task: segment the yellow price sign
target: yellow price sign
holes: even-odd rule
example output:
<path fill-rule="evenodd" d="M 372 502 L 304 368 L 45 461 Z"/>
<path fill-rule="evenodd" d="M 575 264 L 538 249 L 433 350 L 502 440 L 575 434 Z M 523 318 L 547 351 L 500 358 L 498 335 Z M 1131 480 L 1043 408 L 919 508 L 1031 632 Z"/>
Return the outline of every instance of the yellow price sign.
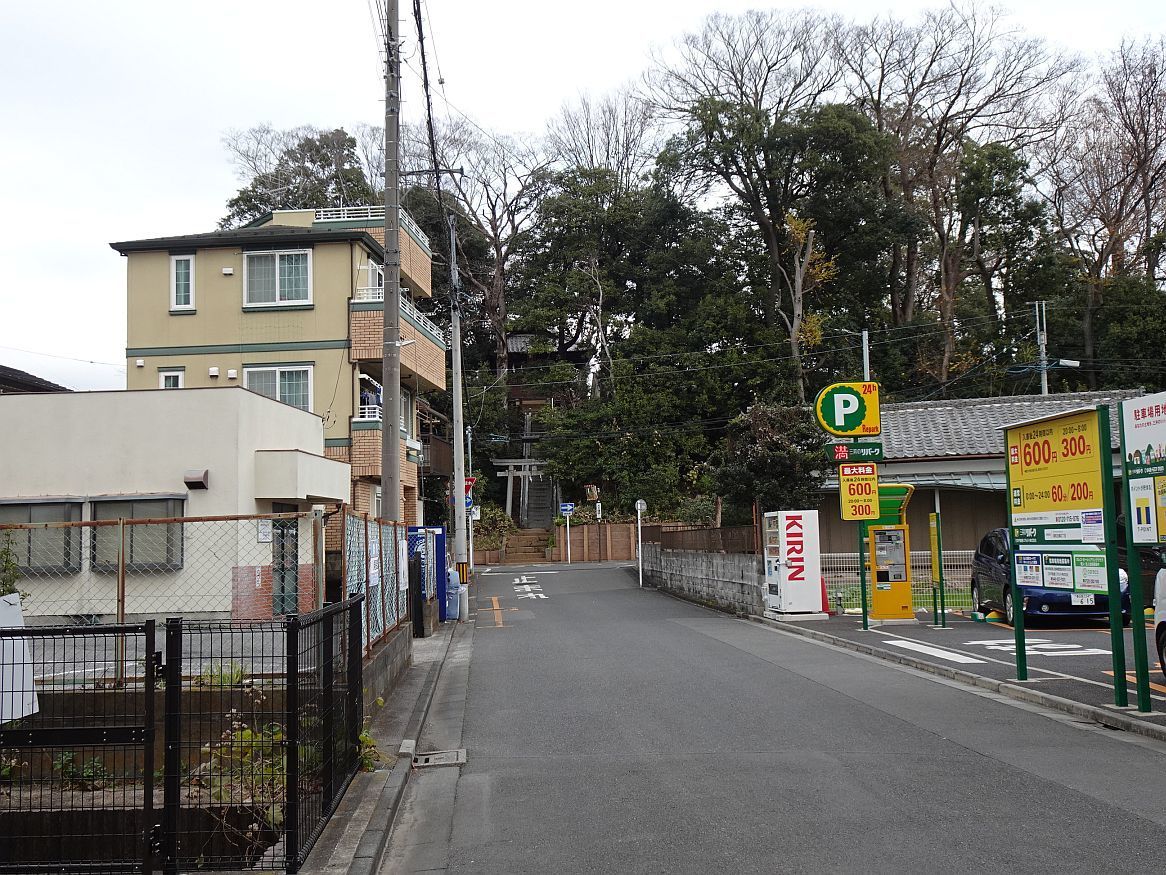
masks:
<path fill-rule="evenodd" d="M 879 518 L 879 503 L 877 465 L 870 463 L 856 463 L 839 465 L 839 483 L 841 519 L 845 521 L 869 521 Z"/>
<path fill-rule="evenodd" d="M 1098 412 L 1091 410 L 1013 427 L 1006 430 L 1012 526 L 1040 526 L 1081 525 L 1083 541 L 1101 541 L 1101 512 L 1103 505 L 1102 467 L 1109 455 L 1109 449 L 1101 447 Z"/>

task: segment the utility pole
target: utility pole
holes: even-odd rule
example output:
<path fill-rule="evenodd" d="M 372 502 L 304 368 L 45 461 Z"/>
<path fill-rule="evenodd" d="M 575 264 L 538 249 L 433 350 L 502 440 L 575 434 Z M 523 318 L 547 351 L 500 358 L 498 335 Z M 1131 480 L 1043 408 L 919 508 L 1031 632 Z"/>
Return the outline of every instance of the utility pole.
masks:
<path fill-rule="evenodd" d="M 397 32 L 399 25 L 399 0 L 388 0 L 384 31 L 386 60 L 385 79 L 385 153 L 384 281 L 382 382 L 383 388 L 381 470 L 382 496 L 382 518 L 401 522 L 400 420 L 400 314 L 399 163 L 400 73 L 399 42 Z"/>
<path fill-rule="evenodd" d="M 464 490 L 466 479 L 464 451 L 462 380 L 462 352 L 460 306 L 460 279 L 457 266 L 456 242 L 456 218 L 451 214 L 448 218 L 450 237 L 450 284 L 451 306 L 452 386 L 453 412 L 452 432 L 453 446 L 453 483 L 450 491 L 454 493 L 454 554 L 460 581 L 464 584 L 468 582 L 467 513 Z"/>
<path fill-rule="evenodd" d="M 1038 356 L 1038 366 L 1041 377 L 1041 395 L 1048 395 L 1048 382 L 1047 337 L 1046 309 L 1044 301 L 1036 301 L 1034 305 L 1039 355 Z"/>
<path fill-rule="evenodd" d="M 870 367 L 869 342 L 869 330 L 864 328 L 861 333 L 862 341 L 863 367 L 864 374 L 863 378 L 865 382 L 869 382 L 871 378 Z"/>

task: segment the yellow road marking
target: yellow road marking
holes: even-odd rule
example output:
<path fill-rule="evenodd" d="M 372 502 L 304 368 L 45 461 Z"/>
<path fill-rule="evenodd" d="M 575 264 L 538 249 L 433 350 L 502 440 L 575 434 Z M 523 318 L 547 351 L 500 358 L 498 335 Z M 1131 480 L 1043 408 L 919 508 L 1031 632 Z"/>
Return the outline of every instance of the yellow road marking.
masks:
<path fill-rule="evenodd" d="M 1165 686 L 1151 682 L 1148 684 L 1149 688 L 1162 693 L 1166 693 L 1166 686 Z M 1127 672 L 1126 675 L 1127 683 L 1136 684 L 1136 674 L 1133 672 Z M 1111 671 L 1106 671 L 1103 673 L 1113 678 L 1114 673 Z"/>
<path fill-rule="evenodd" d="M 498 605 L 499 597 L 490 597 L 492 607 L 488 608 L 482 608 L 477 611 L 477 614 L 488 613 L 493 615 L 494 623 L 493 628 L 501 628 L 506 627 L 502 620 L 503 609 Z"/>

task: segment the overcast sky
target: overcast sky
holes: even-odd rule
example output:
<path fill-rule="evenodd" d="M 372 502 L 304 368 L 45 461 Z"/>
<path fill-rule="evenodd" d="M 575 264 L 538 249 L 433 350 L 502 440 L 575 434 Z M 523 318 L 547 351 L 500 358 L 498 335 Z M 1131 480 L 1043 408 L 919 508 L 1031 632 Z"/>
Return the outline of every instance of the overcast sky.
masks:
<path fill-rule="evenodd" d="M 199 4 L 120 0 L 25 3 L 3 0 L 0 4 L 0 204 L 0 362 L 76 388 L 124 388 L 125 262 L 107 246 L 112 241 L 212 230 L 239 184 L 220 141 L 226 131 L 258 124 L 343 126 L 383 120 L 382 81 L 369 0 L 203 0 Z M 719 0 L 599 0 L 577 5 L 546 0 L 425 0 L 437 62 L 450 104 L 485 127 L 508 132 L 538 132 L 564 101 L 584 92 L 599 95 L 639 76 L 652 46 L 665 48 L 714 10 L 732 12 L 765 4 Z M 1091 55 L 1111 50 L 1125 36 L 1166 33 L 1166 5 L 1159 0 L 1019 0 L 1011 5 L 1017 25 L 1064 47 Z M 813 5 L 861 19 L 887 10 L 908 18 L 934 3 L 825 0 Z M 414 73 L 406 66 L 404 121 L 420 121 L 423 113 Z M 404 55 L 419 70 L 409 21 Z M 401 0 L 402 15 L 411 14 L 412 2 Z M 436 113 L 451 112 L 438 100 Z"/>

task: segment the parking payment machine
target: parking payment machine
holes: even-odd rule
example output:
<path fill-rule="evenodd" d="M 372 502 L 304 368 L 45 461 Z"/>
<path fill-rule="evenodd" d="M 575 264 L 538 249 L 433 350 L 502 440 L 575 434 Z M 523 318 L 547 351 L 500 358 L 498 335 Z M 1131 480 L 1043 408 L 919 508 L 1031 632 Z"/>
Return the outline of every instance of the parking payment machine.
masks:
<path fill-rule="evenodd" d="M 868 530 L 873 586 L 871 598 L 871 619 L 878 620 L 913 619 L 908 529 L 907 525 L 887 525 L 883 526 L 870 526 Z"/>

